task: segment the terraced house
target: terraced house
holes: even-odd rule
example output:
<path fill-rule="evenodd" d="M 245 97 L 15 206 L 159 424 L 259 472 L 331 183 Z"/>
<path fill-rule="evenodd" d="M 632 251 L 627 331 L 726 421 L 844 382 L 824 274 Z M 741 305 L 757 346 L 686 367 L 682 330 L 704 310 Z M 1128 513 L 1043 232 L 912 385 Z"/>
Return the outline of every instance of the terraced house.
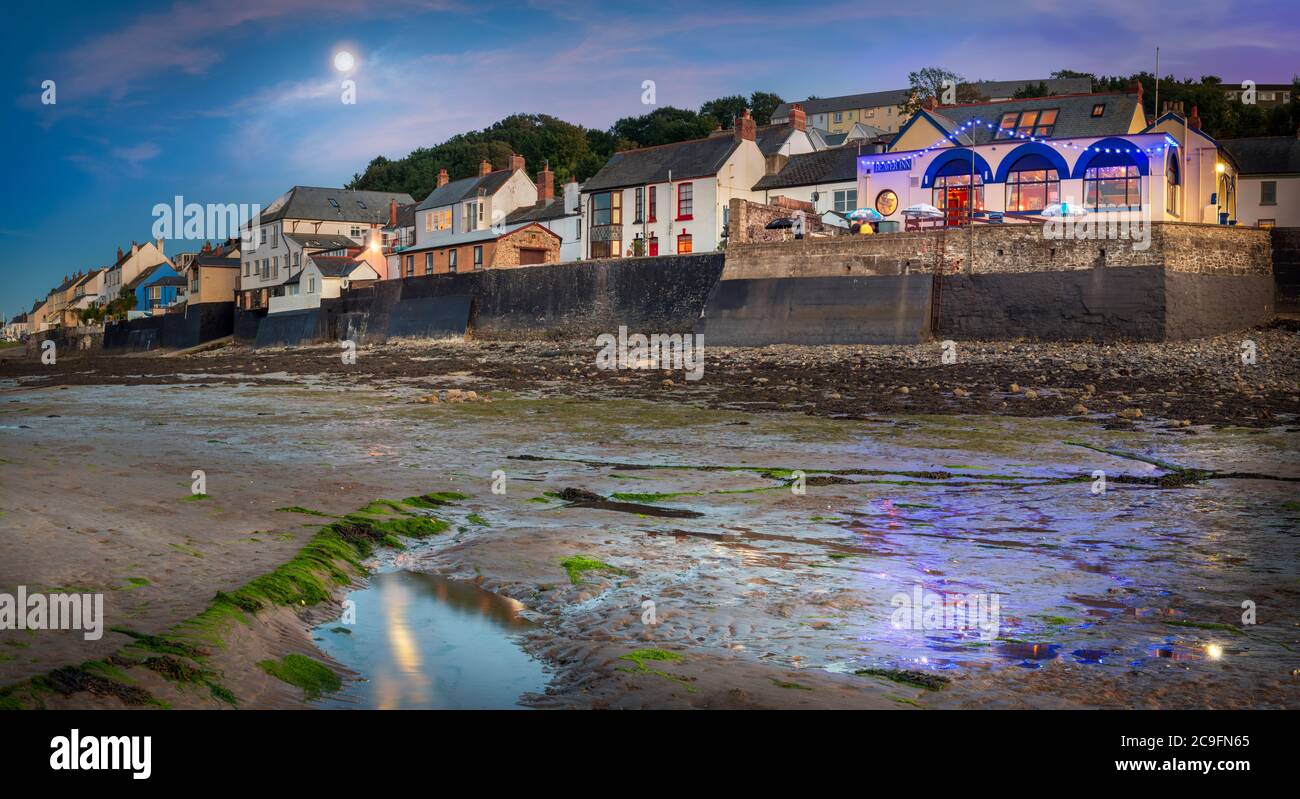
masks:
<path fill-rule="evenodd" d="M 246 311 L 267 309 L 273 297 L 283 297 L 291 292 L 287 287 L 292 279 L 299 276 L 313 254 L 357 248 L 380 276 L 388 274 L 383 251 L 381 230 L 390 222 L 390 206 L 394 201 L 400 205 L 414 202 L 408 194 L 400 193 L 295 186 L 264 209 L 259 217 L 246 227 L 242 240 L 237 306 Z"/>

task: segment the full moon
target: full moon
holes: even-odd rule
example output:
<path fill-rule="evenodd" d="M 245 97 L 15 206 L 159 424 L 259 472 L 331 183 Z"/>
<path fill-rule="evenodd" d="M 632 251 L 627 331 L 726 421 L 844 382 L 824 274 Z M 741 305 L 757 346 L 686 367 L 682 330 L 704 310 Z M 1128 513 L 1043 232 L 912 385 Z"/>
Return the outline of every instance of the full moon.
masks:
<path fill-rule="evenodd" d="M 355 65 L 355 60 L 352 54 L 347 51 L 339 51 L 334 58 L 334 65 L 336 69 L 341 72 L 347 72 L 352 70 Z"/>

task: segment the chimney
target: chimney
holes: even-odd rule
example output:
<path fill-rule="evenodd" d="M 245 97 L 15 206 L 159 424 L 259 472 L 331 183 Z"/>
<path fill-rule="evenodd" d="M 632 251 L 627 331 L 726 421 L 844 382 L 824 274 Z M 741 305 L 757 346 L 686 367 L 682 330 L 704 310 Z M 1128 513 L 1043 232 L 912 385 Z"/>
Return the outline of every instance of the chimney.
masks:
<path fill-rule="evenodd" d="M 550 202 L 554 197 L 554 174 L 549 168 L 549 161 L 544 166 L 543 170 L 537 174 L 538 205 L 543 206 Z"/>
<path fill-rule="evenodd" d="M 749 108 L 743 110 L 741 114 L 735 121 L 734 137 L 737 142 L 745 140 L 755 141 L 756 135 L 756 124 L 752 117 Z"/>
<path fill-rule="evenodd" d="M 779 153 L 774 153 L 765 157 L 765 175 L 774 175 L 778 173 L 785 167 L 789 160 L 789 156 Z"/>
<path fill-rule="evenodd" d="M 1199 131 L 1201 128 L 1201 121 L 1198 110 L 1198 106 L 1194 105 L 1190 115 L 1187 120 L 1188 127 Z"/>
<path fill-rule="evenodd" d="M 117 261 L 121 261 L 123 254 L 122 248 L 119 246 L 117 249 Z"/>
<path fill-rule="evenodd" d="M 165 243 L 163 238 L 160 237 L 155 240 L 155 245 L 161 254 L 165 254 Z"/>
<path fill-rule="evenodd" d="M 388 226 L 395 229 L 397 225 L 397 204 L 395 200 L 390 199 L 389 218 Z"/>
<path fill-rule="evenodd" d="M 212 249 L 210 241 L 205 243 L 201 251 L 206 254 L 211 253 Z"/>
<path fill-rule="evenodd" d="M 1130 93 L 1136 94 L 1140 102 L 1144 92 L 1142 83 L 1136 80 L 1130 90 Z"/>
<path fill-rule="evenodd" d="M 484 176 L 493 171 L 491 162 L 485 159 L 481 161 L 478 172 L 479 176 Z"/>
<path fill-rule="evenodd" d="M 788 121 L 790 126 L 796 130 L 801 131 L 806 131 L 806 115 L 801 105 L 795 102 L 790 108 Z"/>
<path fill-rule="evenodd" d="M 525 170 L 525 159 L 522 155 L 512 154 L 509 161 L 509 167 L 512 172 Z"/>
<path fill-rule="evenodd" d="M 930 111 L 937 109 L 938 105 L 936 98 L 932 96 L 926 96 L 921 102 L 920 107 L 925 110 Z"/>
<path fill-rule="evenodd" d="M 442 167 L 439 171 L 437 178 L 437 187 L 441 187 L 445 185 L 449 182 L 449 177 L 446 169 Z"/>

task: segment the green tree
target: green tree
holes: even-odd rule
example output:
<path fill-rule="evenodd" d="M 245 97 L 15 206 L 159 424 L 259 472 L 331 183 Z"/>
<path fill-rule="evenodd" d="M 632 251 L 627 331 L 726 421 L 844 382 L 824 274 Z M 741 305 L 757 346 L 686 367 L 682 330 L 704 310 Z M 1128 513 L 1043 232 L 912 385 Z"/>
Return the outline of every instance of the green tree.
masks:
<path fill-rule="evenodd" d="M 958 88 L 964 79 L 957 73 L 937 67 L 926 67 L 908 74 L 909 85 L 907 98 L 900 106 L 902 114 L 909 116 L 916 112 L 926 98 L 933 97 L 938 101 L 942 101 L 944 90 L 950 86 Z"/>
<path fill-rule="evenodd" d="M 772 117 L 777 108 L 785 102 L 780 96 L 774 93 L 756 91 L 751 94 L 750 105 L 754 119 L 758 125 L 766 125 L 771 124 Z"/>

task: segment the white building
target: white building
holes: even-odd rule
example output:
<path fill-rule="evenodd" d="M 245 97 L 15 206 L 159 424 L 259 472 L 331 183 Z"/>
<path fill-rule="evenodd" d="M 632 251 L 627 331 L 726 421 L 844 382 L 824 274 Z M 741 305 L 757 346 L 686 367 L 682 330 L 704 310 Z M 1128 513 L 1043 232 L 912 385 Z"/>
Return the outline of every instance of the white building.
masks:
<path fill-rule="evenodd" d="M 313 255 L 308 257 L 306 265 L 285 282 L 284 290 L 281 294 L 271 297 L 269 304 L 269 314 L 317 308 L 323 299 L 337 298 L 355 283 L 369 283 L 379 279 L 379 274 L 371 261 L 346 255 Z"/>
<path fill-rule="evenodd" d="M 288 281 L 300 274 L 312 254 L 351 248 L 366 249 L 377 273 L 386 276 L 387 266 L 382 254 L 381 230 L 390 220 L 390 204 L 395 201 L 400 204 L 414 202 L 408 194 L 296 186 L 264 209 L 245 229 L 240 252 L 241 264 L 236 307 L 247 310 L 269 307 L 271 297 L 284 296 Z"/>
<path fill-rule="evenodd" d="M 534 205 L 518 208 L 506 218 L 506 224 L 512 226 L 536 222 L 561 237 L 560 262 L 582 260 L 584 252 L 582 236 L 583 232 L 583 220 L 581 212 L 581 186 L 572 180 L 565 185 L 561 196 L 556 196 L 554 190 L 554 175 L 547 166 L 538 174 L 536 182 L 537 199 Z"/>
<path fill-rule="evenodd" d="M 117 252 L 117 259 L 114 264 L 106 269 L 100 289 L 99 300 L 103 305 L 117 298 L 121 290 L 148 269 L 156 265 L 170 262 L 164 251 L 164 240 L 160 239 L 140 245 L 133 241 L 129 251 L 124 252 L 119 248 Z"/>
<path fill-rule="evenodd" d="M 1221 141 L 1221 145 L 1235 161 L 1239 171 L 1239 181 L 1237 195 L 1237 220 L 1239 224 L 1266 227 L 1300 227 L 1300 130 L 1296 136 L 1264 137 Z"/>

